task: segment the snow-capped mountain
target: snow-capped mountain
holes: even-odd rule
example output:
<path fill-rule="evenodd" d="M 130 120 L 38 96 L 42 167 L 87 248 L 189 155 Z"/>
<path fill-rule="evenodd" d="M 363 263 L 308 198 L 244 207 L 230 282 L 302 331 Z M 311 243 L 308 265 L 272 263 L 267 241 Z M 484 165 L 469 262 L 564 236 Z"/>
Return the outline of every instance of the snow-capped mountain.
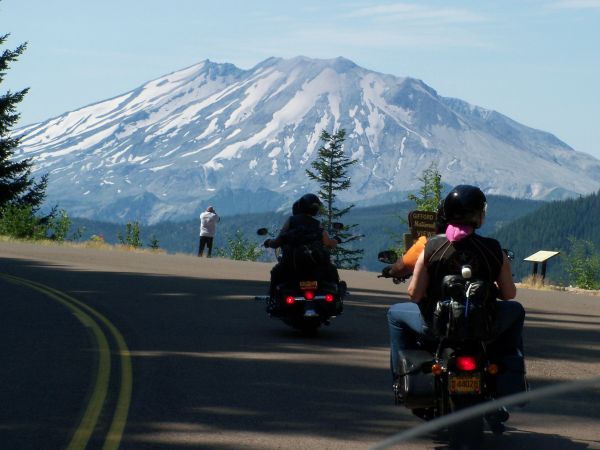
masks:
<path fill-rule="evenodd" d="M 249 70 L 207 61 L 152 81 L 128 93 L 16 131 L 22 138 L 17 157 L 33 157 L 35 175 L 49 173 L 48 202 L 57 203 L 73 216 L 115 221 L 135 219 L 151 223 L 193 217 L 210 202 L 222 213 L 272 210 L 287 204 L 301 193 L 318 190 L 305 174 L 318 150 L 321 131 L 343 128 L 348 132 L 344 148 L 358 163 L 351 167 L 352 188 L 340 197 L 351 202 L 379 201 L 419 187 L 421 172 L 435 162 L 446 184 L 470 183 L 479 185 L 488 193 L 539 199 L 589 193 L 600 189 L 600 160 L 576 151 L 550 134 L 524 126 L 499 113 L 441 96 L 421 81 L 368 71 L 343 58 L 322 60 L 299 57 L 291 59 L 269 58 Z"/>

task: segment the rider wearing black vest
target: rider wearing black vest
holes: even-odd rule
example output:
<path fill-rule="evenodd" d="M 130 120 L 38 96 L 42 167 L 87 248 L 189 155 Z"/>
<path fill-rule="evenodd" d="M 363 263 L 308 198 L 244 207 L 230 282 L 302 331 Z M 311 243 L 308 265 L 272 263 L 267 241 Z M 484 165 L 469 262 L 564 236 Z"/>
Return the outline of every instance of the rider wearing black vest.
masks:
<path fill-rule="evenodd" d="M 305 245 L 309 246 L 313 246 L 318 249 L 324 249 L 323 240 L 323 228 L 320 222 L 312 216 L 308 214 L 298 214 L 291 216 L 288 220 L 286 230 L 280 234 L 282 253 L 282 262 L 291 268 L 295 268 L 294 255 L 294 248 Z M 329 262 L 329 253 L 325 251 L 320 251 L 320 256 Z"/>
<path fill-rule="evenodd" d="M 278 236 L 274 239 L 268 239 L 264 242 L 264 246 L 270 248 L 282 247 L 282 257 L 280 262 L 275 265 L 271 271 L 271 280 L 269 294 L 273 298 L 275 287 L 290 277 L 298 268 L 294 259 L 294 248 L 300 246 L 314 247 L 315 251 L 314 255 L 316 259 L 312 262 L 313 268 L 317 267 L 323 278 L 339 284 L 339 276 L 336 267 L 330 262 L 328 253 L 325 248 L 335 248 L 339 241 L 331 239 L 320 223 L 314 216 L 318 214 L 322 203 L 315 194 L 305 194 L 293 205 L 293 215 L 286 220 Z"/>
<path fill-rule="evenodd" d="M 473 278 L 487 281 L 494 286 L 496 297 L 501 300 L 514 299 L 516 292 L 509 261 L 496 240 L 477 235 L 474 231 L 482 225 L 487 207 L 485 195 L 478 187 L 467 185 L 458 185 L 443 200 L 443 212 L 448 224 L 444 234 L 428 239 L 424 250 L 417 260 L 408 291 L 411 301 L 392 305 L 388 312 L 388 322 L 391 345 L 391 366 L 397 392 L 399 360 L 398 351 L 415 348 L 417 335 L 430 335 L 431 320 L 436 303 L 441 299 L 442 280 L 445 275 L 461 274 L 462 267 L 466 265 L 470 266 Z M 495 353 L 499 357 L 515 357 L 522 361 L 523 354 L 522 331 L 525 313 L 523 308 L 517 301 L 496 301 L 495 340 L 488 345 L 488 351 Z M 506 416 L 501 421 L 506 420 Z"/>
<path fill-rule="evenodd" d="M 484 220 L 487 207 L 486 197 L 478 187 L 467 185 L 458 185 L 443 200 L 444 214 L 448 223 L 445 234 L 431 239 L 427 242 L 424 252 L 417 261 L 413 277 L 408 289 L 412 301 L 419 303 L 426 298 L 428 302 L 439 300 L 442 278 L 446 275 L 460 274 L 462 266 L 467 265 L 471 267 L 472 276 L 495 284 L 497 288 L 497 296 L 502 300 L 508 300 L 515 297 L 516 291 L 508 259 L 495 239 L 481 237 L 474 232 L 481 226 Z"/>

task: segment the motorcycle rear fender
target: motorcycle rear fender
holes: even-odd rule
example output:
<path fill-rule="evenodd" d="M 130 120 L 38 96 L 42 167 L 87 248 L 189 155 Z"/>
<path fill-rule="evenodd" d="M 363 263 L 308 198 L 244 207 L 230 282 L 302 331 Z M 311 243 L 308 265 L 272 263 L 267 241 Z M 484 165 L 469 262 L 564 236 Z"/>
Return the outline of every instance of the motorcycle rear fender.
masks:
<path fill-rule="evenodd" d="M 276 303 L 280 306 L 281 314 L 286 315 L 302 315 L 307 310 L 311 309 L 315 311 L 323 317 L 327 318 L 341 314 L 343 310 L 343 301 L 337 292 L 318 288 L 313 300 L 308 301 L 304 298 L 303 293 L 300 289 L 290 289 L 289 285 L 280 285 L 276 288 L 275 299 Z M 286 296 L 291 296 L 295 298 L 295 303 L 292 305 L 286 305 L 285 300 Z M 334 295 L 334 302 L 325 302 L 325 293 L 330 293 Z"/>

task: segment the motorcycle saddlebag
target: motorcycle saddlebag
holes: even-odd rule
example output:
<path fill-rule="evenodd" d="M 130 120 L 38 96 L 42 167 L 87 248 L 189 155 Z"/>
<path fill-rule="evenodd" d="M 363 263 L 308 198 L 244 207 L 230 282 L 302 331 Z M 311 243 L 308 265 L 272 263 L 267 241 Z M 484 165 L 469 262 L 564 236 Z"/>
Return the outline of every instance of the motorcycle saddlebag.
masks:
<path fill-rule="evenodd" d="M 401 394 L 403 397 L 405 406 L 410 409 L 431 407 L 435 405 L 435 379 L 431 369 L 433 358 L 431 354 L 423 350 L 402 350 L 398 352 L 399 360 L 399 365 L 400 375 L 404 374 L 401 378 L 400 384 Z"/>
<path fill-rule="evenodd" d="M 497 398 L 523 392 L 527 390 L 526 372 L 524 358 L 519 355 L 504 356 L 498 360 L 498 363 L 500 370 L 496 377 L 496 382 L 495 397 Z"/>

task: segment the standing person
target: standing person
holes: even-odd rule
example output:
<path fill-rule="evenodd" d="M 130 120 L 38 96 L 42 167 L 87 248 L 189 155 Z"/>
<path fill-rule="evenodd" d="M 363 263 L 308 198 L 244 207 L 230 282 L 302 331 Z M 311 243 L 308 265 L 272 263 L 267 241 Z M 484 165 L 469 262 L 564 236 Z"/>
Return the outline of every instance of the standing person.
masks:
<path fill-rule="evenodd" d="M 220 219 L 213 206 L 209 206 L 204 212 L 200 214 L 200 239 L 199 244 L 198 257 L 202 257 L 206 245 L 207 248 L 207 257 L 211 257 L 213 242 L 214 237 L 216 233 L 216 227 Z"/>

